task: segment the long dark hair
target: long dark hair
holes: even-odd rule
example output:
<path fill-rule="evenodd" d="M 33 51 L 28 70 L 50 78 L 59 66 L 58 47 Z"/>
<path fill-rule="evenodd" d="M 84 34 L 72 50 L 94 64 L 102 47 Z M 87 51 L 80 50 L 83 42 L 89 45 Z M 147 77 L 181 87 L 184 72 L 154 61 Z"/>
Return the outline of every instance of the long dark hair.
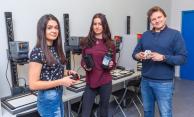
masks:
<path fill-rule="evenodd" d="M 57 22 L 58 26 L 59 32 L 57 39 L 53 41 L 53 45 L 51 46 L 55 47 L 57 52 L 60 59 L 60 62 L 63 64 L 65 64 L 65 56 L 63 52 L 62 44 L 61 33 L 60 26 L 59 22 L 55 16 L 51 14 L 47 14 L 43 16 L 39 19 L 37 26 L 37 40 L 36 47 L 38 47 L 42 49 L 45 56 L 45 58 L 48 64 L 51 65 L 57 62 L 56 60 L 50 51 L 47 44 L 46 39 L 47 41 L 46 36 L 46 28 L 49 20 L 53 20 Z"/>
<path fill-rule="evenodd" d="M 88 36 L 82 39 L 80 45 L 84 48 L 88 47 L 92 47 L 95 43 L 96 41 L 95 37 L 95 33 L 93 29 L 94 21 L 95 18 L 99 18 L 101 21 L 103 29 L 102 36 L 103 39 L 105 44 L 106 44 L 107 48 L 111 48 L 114 43 L 113 42 L 111 38 L 111 34 L 108 24 L 107 20 L 105 15 L 101 13 L 98 13 L 94 15 L 92 19 L 92 24 L 91 22 L 90 30 Z"/>

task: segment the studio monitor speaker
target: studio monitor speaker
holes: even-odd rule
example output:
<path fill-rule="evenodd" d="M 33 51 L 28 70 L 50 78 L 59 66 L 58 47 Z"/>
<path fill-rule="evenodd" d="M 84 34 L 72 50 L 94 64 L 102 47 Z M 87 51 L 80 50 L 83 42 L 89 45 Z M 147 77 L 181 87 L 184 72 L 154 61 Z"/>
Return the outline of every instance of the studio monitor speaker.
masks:
<path fill-rule="evenodd" d="M 70 34 L 69 27 L 69 14 L 63 14 L 64 22 L 64 32 L 65 40 L 65 44 L 66 42 L 68 46 Z"/>
<path fill-rule="evenodd" d="M 130 34 L 130 16 L 127 16 L 127 34 Z"/>

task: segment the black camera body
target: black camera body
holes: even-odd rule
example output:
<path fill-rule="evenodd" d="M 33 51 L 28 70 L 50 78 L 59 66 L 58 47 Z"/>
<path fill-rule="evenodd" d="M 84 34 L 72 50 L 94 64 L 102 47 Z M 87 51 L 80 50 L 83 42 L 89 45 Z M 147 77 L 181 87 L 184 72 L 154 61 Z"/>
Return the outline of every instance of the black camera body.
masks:
<path fill-rule="evenodd" d="M 94 65 L 95 65 L 91 54 L 86 54 L 83 58 L 87 68 L 89 69 L 94 67 Z"/>
<path fill-rule="evenodd" d="M 79 80 L 79 75 L 77 74 L 71 74 L 71 77 L 70 78 L 74 80 Z"/>
<path fill-rule="evenodd" d="M 103 58 L 102 64 L 102 68 L 105 69 L 109 69 L 109 64 L 112 59 L 113 53 L 112 55 L 112 50 L 109 50 L 108 53 L 105 54 Z"/>

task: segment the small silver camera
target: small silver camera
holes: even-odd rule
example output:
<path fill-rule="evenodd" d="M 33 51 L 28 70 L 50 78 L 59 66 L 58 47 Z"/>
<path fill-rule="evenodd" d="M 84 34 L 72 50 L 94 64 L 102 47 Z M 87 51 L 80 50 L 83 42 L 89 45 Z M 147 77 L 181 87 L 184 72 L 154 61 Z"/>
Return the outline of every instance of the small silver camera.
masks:
<path fill-rule="evenodd" d="M 151 50 L 146 50 L 145 49 L 144 54 L 145 59 L 150 59 L 151 57 Z"/>

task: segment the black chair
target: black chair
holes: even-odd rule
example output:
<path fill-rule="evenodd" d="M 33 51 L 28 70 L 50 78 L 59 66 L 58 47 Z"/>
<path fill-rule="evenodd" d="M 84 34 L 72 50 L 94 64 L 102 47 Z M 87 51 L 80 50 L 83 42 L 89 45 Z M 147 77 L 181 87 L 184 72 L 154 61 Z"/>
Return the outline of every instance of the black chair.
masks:
<path fill-rule="evenodd" d="M 129 81 L 126 87 L 112 93 L 114 99 L 117 104 L 117 106 L 113 114 L 113 116 L 115 112 L 117 112 L 118 107 L 122 113 L 124 117 L 126 117 L 126 115 L 124 111 L 123 110 L 122 103 L 126 100 L 130 100 L 129 105 L 132 103 L 133 103 L 138 112 L 140 117 L 142 116 L 140 109 L 138 106 L 137 101 L 143 106 L 143 104 L 139 96 L 140 92 L 139 94 L 140 90 L 140 83 L 141 79 L 139 77 L 138 79 Z M 133 87 L 134 89 L 131 88 Z"/>
<path fill-rule="evenodd" d="M 143 105 L 142 101 L 140 97 L 141 97 L 140 88 L 141 78 L 139 78 L 128 82 L 127 86 L 129 87 L 133 87 L 134 88 L 133 92 L 134 91 L 136 97 L 142 106 L 143 106 Z"/>
<path fill-rule="evenodd" d="M 81 117 L 81 111 L 82 101 L 81 100 L 78 102 L 74 102 L 76 103 L 71 104 L 71 110 L 72 112 L 71 113 L 73 117 L 75 116 L 73 113 L 73 112 L 76 113 L 76 117 Z"/>

